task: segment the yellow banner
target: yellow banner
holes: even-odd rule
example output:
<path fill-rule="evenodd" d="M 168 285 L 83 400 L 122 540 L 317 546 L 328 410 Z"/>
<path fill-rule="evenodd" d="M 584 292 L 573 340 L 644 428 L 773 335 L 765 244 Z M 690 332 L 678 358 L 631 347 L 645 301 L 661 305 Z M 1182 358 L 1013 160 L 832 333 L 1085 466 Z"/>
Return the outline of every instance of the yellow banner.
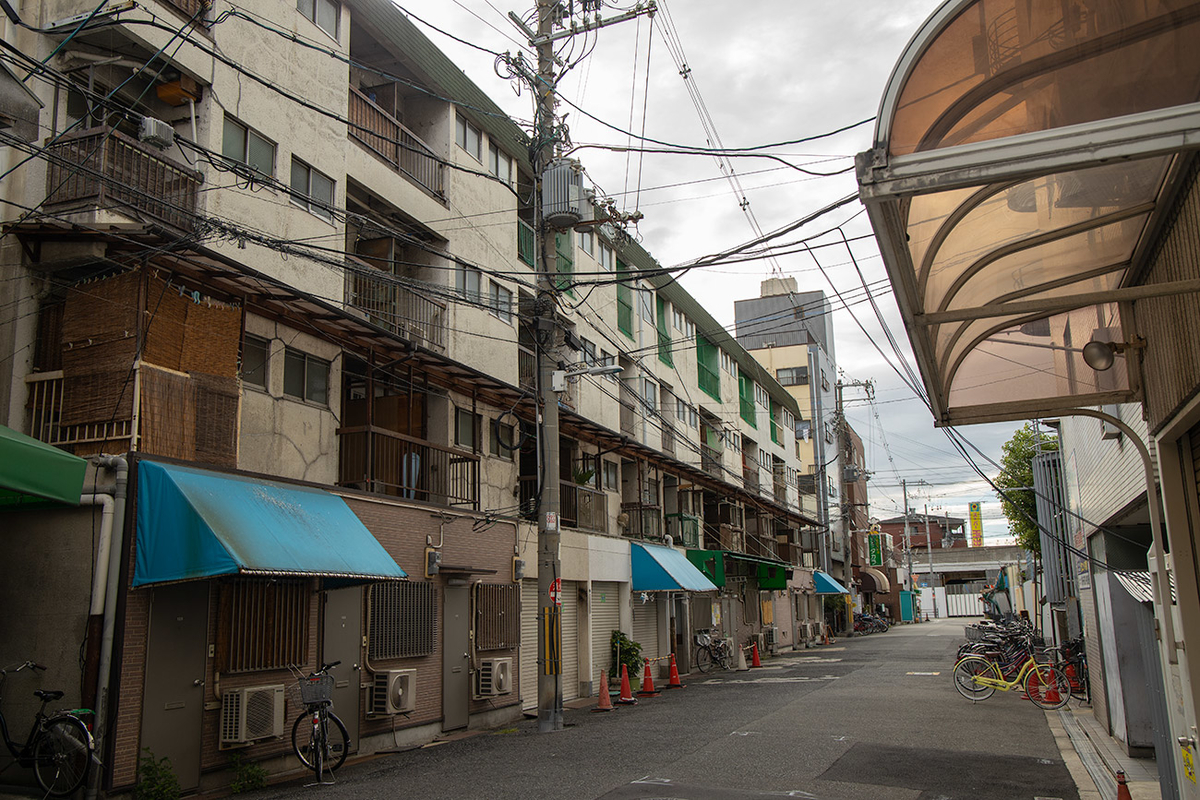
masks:
<path fill-rule="evenodd" d="M 981 507 L 981 502 L 971 502 L 969 505 L 969 519 L 971 538 L 971 546 L 975 547 L 979 547 L 983 546 L 983 529 Z"/>

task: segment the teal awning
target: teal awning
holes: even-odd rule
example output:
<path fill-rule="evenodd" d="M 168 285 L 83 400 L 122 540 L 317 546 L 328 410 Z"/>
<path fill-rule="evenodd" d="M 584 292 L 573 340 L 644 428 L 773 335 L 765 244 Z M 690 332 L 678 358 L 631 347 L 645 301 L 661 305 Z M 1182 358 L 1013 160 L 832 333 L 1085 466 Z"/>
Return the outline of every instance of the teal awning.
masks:
<path fill-rule="evenodd" d="M 831 576 L 818 570 L 814 572 L 814 585 L 816 594 L 850 594 L 849 590 Z"/>
<path fill-rule="evenodd" d="M 315 576 L 363 581 L 398 579 L 408 577 L 341 498 L 319 489 L 142 460 L 138 464 L 136 559 L 133 586 L 234 574 L 272 576 Z"/>
<path fill-rule="evenodd" d="M 87 462 L 83 459 L 6 427 L 0 425 L 0 506 L 47 505 L 46 501 L 72 505 L 79 505 Z"/>
<path fill-rule="evenodd" d="M 680 552 L 672 548 L 658 545 L 631 543 L 630 547 L 632 576 L 632 591 L 714 591 L 718 588 Z"/>

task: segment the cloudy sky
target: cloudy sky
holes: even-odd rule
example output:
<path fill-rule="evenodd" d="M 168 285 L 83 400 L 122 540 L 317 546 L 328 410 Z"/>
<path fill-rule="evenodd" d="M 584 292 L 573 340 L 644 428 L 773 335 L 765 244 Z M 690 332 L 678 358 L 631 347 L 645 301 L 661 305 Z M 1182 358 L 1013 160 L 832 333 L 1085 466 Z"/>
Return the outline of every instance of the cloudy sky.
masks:
<path fill-rule="evenodd" d="M 740 157 L 721 164 L 711 156 L 616 152 L 595 146 L 635 147 L 639 142 L 587 117 L 578 108 L 618 129 L 677 144 L 712 147 L 741 148 L 821 134 L 874 117 L 891 68 L 918 27 L 940 4 L 935 0 L 747 0 L 660 0 L 654 20 L 627 21 L 577 39 L 563 58 L 582 57 L 559 84 L 564 103 L 571 139 L 592 183 L 626 211 L 645 214 L 635 233 L 662 264 L 672 266 L 746 242 L 760 231 L 770 232 L 856 191 L 852 156 L 872 146 L 873 122 L 829 138 L 769 151 L 810 172 L 842 174 L 819 178 L 765 158 Z M 850 308 L 835 308 L 836 356 L 845 381 L 874 381 L 875 402 L 865 403 L 862 392 L 847 388 L 847 413 L 867 449 L 872 515 L 884 518 L 901 512 L 900 480 L 910 482 L 909 506 L 965 517 L 968 501 L 984 501 L 985 536 L 990 543 L 1006 542 L 1007 526 L 995 496 L 953 449 L 924 406 L 897 377 L 893 356 L 869 305 L 853 261 L 857 261 L 869 286 L 879 282 L 877 303 L 907 358 L 912 357 L 862 205 L 855 202 L 808 225 L 798 235 L 814 235 L 840 226 L 852 243 L 853 259 L 836 231 L 813 243 L 833 244 L 808 253 L 692 271 L 681 282 L 720 322 L 733 329 L 733 300 L 757 296 L 759 281 L 779 272 L 795 277 L 801 291 L 820 289 L 832 296 L 831 285 L 848 298 Z M 529 19 L 534 6 L 507 5 L 501 0 L 401 0 L 400 5 L 417 17 L 491 51 L 516 53 L 525 41 L 506 13 Z M 533 118 L 531 92 L 497 76 L 494 57 L 425 27 L 423 31 L 505 110 L 520 121 Z M 1016 425 L 966 427 L 961 432 L 994 459 Z M 602 16 L 610 17 L 633 4 L 615 5 L 606 0 Z"/>

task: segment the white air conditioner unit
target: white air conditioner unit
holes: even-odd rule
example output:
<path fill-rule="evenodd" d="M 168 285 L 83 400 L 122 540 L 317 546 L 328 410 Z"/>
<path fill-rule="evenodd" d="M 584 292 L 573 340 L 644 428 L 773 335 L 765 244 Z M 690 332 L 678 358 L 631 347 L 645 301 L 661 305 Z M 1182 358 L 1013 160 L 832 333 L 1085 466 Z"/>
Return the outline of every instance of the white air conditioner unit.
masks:
<path fill-rule="evenodd" d="M 391 670 L 374 673 L 370 699 L 370 716 L 382 716 L 414 712 L 416 703 L 416 670 L 406 669 L 404 670 Z"/>
<path fill-rule="evenodd" d="M 282 684 L 239 688 L 225 691 L 222 697 L 221 731 L 220 742 L 222 746 L 244 745 L 258 740 L 280 737 L 284 734 L 285 688 Z"/>
<path fill-rule="evenodd" d="M 492 697 L 511 693 L 513 688 L 512 673 L 512 658 L 482 659 L 479 667 L 476 671 L 476 698 Z"/>

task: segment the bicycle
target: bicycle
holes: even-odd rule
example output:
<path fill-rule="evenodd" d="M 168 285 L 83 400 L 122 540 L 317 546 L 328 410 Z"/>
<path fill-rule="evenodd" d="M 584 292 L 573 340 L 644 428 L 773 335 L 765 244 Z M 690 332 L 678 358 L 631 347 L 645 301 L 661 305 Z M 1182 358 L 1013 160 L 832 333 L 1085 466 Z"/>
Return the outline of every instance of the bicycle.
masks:
<path fill-rule="evenodd" d="M 1071 683 L 1062 670 L 1050 664 L 1038 663 L 1030 652 L 1017 674 L 1010 680 L 1005 679 L 996 663 L 984 657 L 971 655 L 963 658 L 954 666 L 953 677 L 955 687 L 962 696 L 975 702 L 989 699 L 997 690 L 1006 691 L 1021 686 L 1029 700 L 1040 708 L 1051 710 L 1065 706 L 1071 698 Z"/>
<path fill-rule="evenodd" d="M 348 731 L 343 723 L 332 711 L 332 695 L 334 680 L 328 671 L 342 662 L 323 663 L 322 668 L 298 680 L 301 698 L 306 710 L 295 720 L 292 731 L 292 745 L 294 753 L 305 767 L 316 773 L 318 782 L 322 782 L 323 773 L 327 769 L 331 774 L 343 764 L 348 754 L 350 744 Z M 331 722 L 334 730 L 334 740 L 330 735 Z"/>
<path fill-rule="evenodd" d="M 20 745 L 11 738 L 6 720 L 0 710 L 0 731 L 11 754 L 22 767 L 33 769 L 39 786 L 49 795 L 59 797 L 70 795 L 78 789 L 86 780 L 94 754 L 94 741 L 86 725 L 76 715 L 93 713 L 87 709 L 60 710 L 46 714 L 46 705 L 62 698 L 65 692 L 58 690 L 35 690 L 34 694 L 42 701 L 24 745 Z M 27 669 L 46 671 L 47 667 L 26 660 L 13 670 L 11 666 L 0 670 L 0 703 L 9 670 L 15 673 Z"/>
<path fill-rule="evenodd" d="M 728 670 L 732 662 L 732 655 L 727 641 L 720 638 L 712 638 L 711 629 L 704 629 L 696 632 L 695 639 L 697 646 L 695 657 L 696 666 L 702 673 L 706 673 L 713 669 L 714 665 L 723 670 Z"/>

